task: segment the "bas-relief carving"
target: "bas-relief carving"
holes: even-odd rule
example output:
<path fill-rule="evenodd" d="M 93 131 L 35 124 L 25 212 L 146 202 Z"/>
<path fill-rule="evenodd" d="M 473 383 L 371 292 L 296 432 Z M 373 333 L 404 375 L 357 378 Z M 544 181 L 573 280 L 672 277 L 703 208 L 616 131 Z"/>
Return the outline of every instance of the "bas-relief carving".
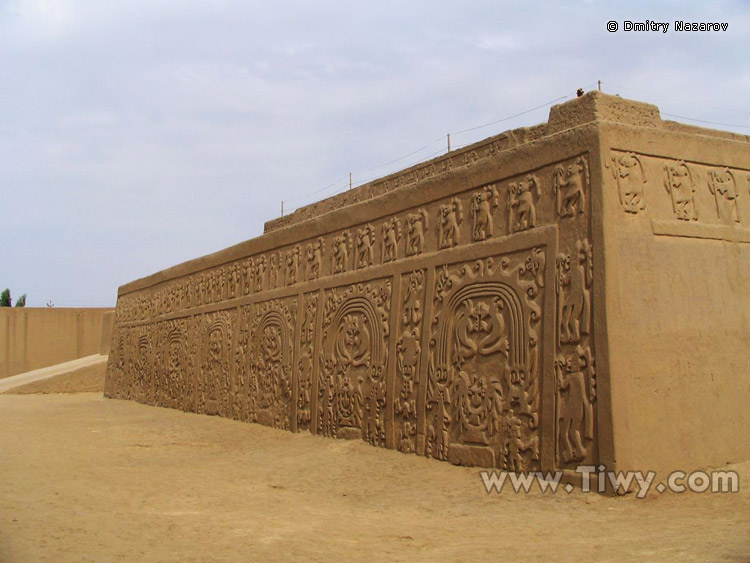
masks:
<path fill-rule="evenodd" d="M 560 454 L 564 463 L 580 462 L 586 459 L 588 452 L 585 444 L 594 439 L 594 419 L 592 402 L 595 398 L 595 392 L 592 360 L 590 351 L 578 346 L 575 353 L 559 355 L 555 363 L 555 369 L 557 381 L 558 422 L 559 426 Z M 591 383 L 590 390 L 587 381 Z"/>
<path fill-rule="evenodd" d="M 589 177 L 587 160 L 580 156 L 573 163 L 569 163 L 567 167 L 561 164 L 555 167 L 553 183 L 557 214 L 561 218 L 568 218 L 585 212 L 586 206 L 586 194 Z"/>
<path fill-rule="evenodd" d="M 397 370 L 394 403 L 395 429 L 396 433 L 395 446 L 401 452 L 412 453 L 416 451 L 417 417 L 418 409 L 417 405 L 421 354 L 422 321 L 424 317 L 425 274 L 424 269 L 401 275 L 402 299 L 398 338 L 396 346 L 396 358 Z"/>
<path fill-rule="evenodd" d="M 439 215 L 438 224 L 438 245 L 439 249 L 451 248 L 459 244 L 460 236 L 460 226 L 463 221 L 463 207 L 462 203 L 458 197 L 453 197 L 449 203 L 440 206 L 438 211 Z"/>
<path fill-rule="evenodd" d="M 726 166 L 725 168 L 708 170 L 708 188 L 715 200 L 718 218 L 725 224 L 740 223 L 739 209 L 737 204 L 739 195 L 734 175 Z"/>
<path fill-rule="evenodd" d="M 698 215 L 694 198 L 695 190 L 695 185 L 693 180 L 692 173 L 688 167 L 684 162 L 680 161 L 679 162 L 665 165 L 664 170 L 665 177 L 664 182 L 665 189 L 671 198 L 674 215 L 678 220 L 693 221 L 698 221 Z"/>
<path fill-rule="evenodd" d="M 300 358 L 298 362 L 298 373 L 297 377 L 298 385 L 296 410 L 297 414 L 297 431 L 309 430 L 312 422 L 312 389 L 314 369 L 316 323 L 319 297 L 317 292 L 304 294 L 301 311 L 300 350 Z"/>
<path fill-rule="evenodd" d="M 319 364 L 317 434 L 342 438 L 361 438 L 372 445 L 385 446 L 385 424 L 386 376 L 388 360 L 388 350 L 391 285 L 390 279 L 326 291 L 322 325 L 322 348 L 319 358 Z"/>
<path fill-rule="evenodd" d="M 357 230 L 354 238 L 355 254 L 355 269 L 359 269 L 366 268 L 374 264 L 375 229 L 371 225 L 367 225 Z"/>
<path fill-rule="evenodd" d="M 644 190 L 647 181 L 641 158 L 633 153 L 612 152 L 610 157 L 611 163 L 607 163 L 617 184 L 620 203 L 624 211 L 628 213 L 636 214 L 645 209 Z"/>
<path fill-rule="evenodd" d="M 577 241 L 577 253 L 562 253 L 558 255 L 557 260 L 556 292 L 558 301 L 558 334 L 560 343 L 580 342 L 581 334 L 589 334 L 591 329 L 591 289 L 593 282 L 593 271 L 591 247 L 587 240 Z"/>
<path fill-rule="evenodd" d="M 202 359 L 200 375 L 198 379 L 198 395 L 197 412 L 213 415 L 230 416 L 228 401 L 230 394 L 230 373 L 232 334 L 232 315 L 227 311 L 220 312 L 204 315 L 202 319 L 202 342 L 201 351 Z"/>
<path fill-rule="evenodd" d="M 499 196 L 495 185 L 489 185 L 472 195 L 471 202 L 471 212 L 473 224 L 472 233 L 472 239 L 475 241 L 483 241 L 490 237 L 494 234 L 494 223 L 492 215 L 492 210 L 498 206 Z"/>
<path fill-rule="evenodd" d="M 254 403 L 253 413 L 257 422 L 275 428 L 290 429 L 292 386 L 292 360 L 293 350 L 292 341 L 295 332 L 296 318 L 296 299 L 290 299 L 288 303 L 277 300 L 256 305 L 249 334 L 249 348 L 251 352 L 248 360 L 249 380 L 250 386 L 249 393 Z"/>
<path fill-rule="evenodd" d="M 401 284 L 394 322 L 395 355 L 389 376 L 390 278 L 334 289 L 310 292 L 293 299 L 240 306 L 237 318 L 225 311 L 196 316 L 195 336 L 195 389 L 190 409 L 291 429 L 312 430 L 328 436 L 361 438 L 370 443 L 465 464 L 490 465 L 516 470 L 539 467 L 539 389 L 541 372 L 536 341 L 547 262 L 544 246 L 489 259 L 437 268 L 431 312 L 425 310 L 427 270 L 408 265 L 392 281 Z M 244 260 L 192 276 L 184 292 L 179 286 L 160 293 L 160 311 L 174 311 L 194 299 L 206 305 L 239 296 L 321 279 L 323 260 L 330 260 L 331 274 L 375 266 L 375 228 L 367 224 L 315 241 Z M 572 253 L 561 252 L 554 264 L 558 267 L 556 310 L 557 359 L 586 350 L 574 360 L 587 367 L 548 367 L 563 376 L 558 383 L 557 449 L 560 462 L 591 453 L 588 419 L 574 413 L 588 413 L 595 396 L 595 376 L 589 339 L 592 280 L 590 243 L 582 238 Z M 493 214 L 499 202 L 495 183 L 383 221 L 380 231 L 380 263 L 388 263 L 426 253 L 428 214 L 438 211 L 437 239 L 429 239 L 441 249 L 492 238 L 496 227 Z M 583 157 L 531 174 L 522 175 L 507 184 L 508 233 L 515 234 L 539 226 L 538 210 L 544 187 L 538 177 L 551 178 L 555 200 L 544 204 L 556 210 L 564 238 L 581 231 L 589 176 Z M 146 321 L 154 316 L 153 295 L 134 296 L 134 315 Z M 575 374 L 581 372 L 589 389 L 589 406 L 577 400 Z M 174 399 L 167 374 L 156 402 L 167 404 Z M 166 373 L 179 373 L 183 366 L 165 356 L 160 359 Z M 262 325 L 261 319 L 272 310 L 287 321 Z M 465 285 L 478 292 L 446 305 Z M 470 206 L 472 221 L 464 225 L 462 196 Z M 442 338 L 449 352 L 441 357 L 436 342 Z M 294 341 L 297 315 L 300 319 L 298 348 Z M 232 353 L 232 334 L 237 331 L 237 349 Z M 427 366 L 421 366 L 423 349 L 427 354 Z M 386 410 L 391 409 L 393 418 L 386 423 Z M 142 345 L 148 350 L 149 335 Z"/>
<path fill-rule="evenodd" d="M 537 226 L 537 213 L 536 206 L 538 201 L 541 197 L 542 191 L 540 180 L 534 175 L 530 174 L 523 179 L 516 182 L 510 182 L 508 186 L 508 198 L 507 202 L 508 218 L 508 228 L 510 234 L 523 231 Z"/>
<path fill-rule="evenodd" d="M 426 395 L 426 455 L 460 464 L 494 466 L 519 471 L 539 467 L 539 396 L 538 328 L 542 311 L 542 297 L 538 283 L 539 275 L 526 268 L 528 256 L 545 252 L 540 248 L 519 253 L 443 267 L 437 272 L 431 314 L 432 322 Z"/>
<path fill-rule="evenodd" d="M 384 222 L 381 228 L 382 238 L 382 251 L 381 262 L 384 263 L 390 262 L 398 259 L 398 247 L 402 234 L 401 221 L 395 216 Z"/>
<path fill-rule="evenodd" d="M 319 237 L 316 241 L 308 244 L 306 248 L 306 280 L 314 280 L 320 278 L 323 256 L 325 249 L 325 244 L 323 238 Z"/>
<path fill-rule="evenodd" d="M 414 256 L 424 253 L 425 235 L 428 225 L 428 216 L 426 210 L 421 209 L 417 212 L 407 215 L 406 220 L 406 228 L 407 232 L 405 252 L 406 256 Z"/>
<path fill-rule="evenodd" d="M 286 261 L 287 266 L 286 273 L 286 285 L 289 286 L 295 285 L 298 281 L 299 270 L 300 266 L 300 249 L 299 245 L 292 247 L 287 254 Z"/>
<path fill-rule="evenodd" d="M 269 260 L 269 289 L 276 289 L 279 285 L 280 271 L 279 256 L 279 252 L 275 252 L 270 255 Z"/>
<path fill-rule="evenodd" d="M 348 231 L 344 231 L 336 236 L 333 241 L 332 264 L 332 273 L 334 274 L 346 272 L 348 270 L 350 237 Z"/>

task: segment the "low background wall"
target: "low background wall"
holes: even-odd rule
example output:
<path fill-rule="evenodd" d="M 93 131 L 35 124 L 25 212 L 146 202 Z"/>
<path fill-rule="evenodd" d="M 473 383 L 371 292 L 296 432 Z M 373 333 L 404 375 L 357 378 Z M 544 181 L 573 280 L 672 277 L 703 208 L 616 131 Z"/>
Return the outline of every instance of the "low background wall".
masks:
<path fill-rule="evenodd" d="M 112 308 L 0 308 L 0 379 L 9 376 L 102 352 L 103 330 L 107 323 L 113 323 Z"/>

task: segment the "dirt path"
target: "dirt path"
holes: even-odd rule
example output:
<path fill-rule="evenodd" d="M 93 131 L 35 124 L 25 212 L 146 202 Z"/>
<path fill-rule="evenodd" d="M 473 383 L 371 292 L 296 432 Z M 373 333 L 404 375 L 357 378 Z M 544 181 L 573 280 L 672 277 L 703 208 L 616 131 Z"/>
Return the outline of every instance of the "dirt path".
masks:
<path fill-rule="evenodd" d="M 0 562 L 61 561 L 473 561 L 534 560 L 577 561 L 750 561 L 750 494 L 742 486 L 750 482 L 750 464 L 739 465 L 741 491 L 737 494 L 667 494 L 638 501 L 632 494 L 618 499 L 591 494 L 486 494 L 477 471 L 375 448 L 356 441 L 338 441 L 126 402 L 104 399 L 98 394 L 0 396 Z"/>

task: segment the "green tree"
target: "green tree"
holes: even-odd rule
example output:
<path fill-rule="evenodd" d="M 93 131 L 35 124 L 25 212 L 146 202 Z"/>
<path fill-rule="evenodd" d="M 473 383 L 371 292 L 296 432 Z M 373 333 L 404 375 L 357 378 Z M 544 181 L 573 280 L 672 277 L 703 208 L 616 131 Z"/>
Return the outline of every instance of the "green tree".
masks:
<path fill-rule="evenodd" d="M 7 287 L 0 295 L 0 307 L 11 307 L 12 303 L 11 302 L 11 296 L 10 291 Z"/>
<path fill-rule="evenodd" d="M 16 300 L 15 307 L 25 307 L 26 301 L 26 294 L 24 294 Z"/>

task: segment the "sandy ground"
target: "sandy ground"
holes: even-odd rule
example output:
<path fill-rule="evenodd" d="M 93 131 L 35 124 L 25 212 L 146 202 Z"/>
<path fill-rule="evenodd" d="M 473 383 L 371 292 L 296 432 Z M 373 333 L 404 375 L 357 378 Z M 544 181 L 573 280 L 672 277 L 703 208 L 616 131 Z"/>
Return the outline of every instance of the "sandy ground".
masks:
<path fill-rule="evenodd" d="M 103 392 L 106 369 L 106 356 L 103 361 L 72 370 L 53 377 L 39 380 L 12 388 L 5 392 L 9 394 L 36 394 L 59 393 Z"/>
<path fill-rule="evenodd" d="M 522 560 L 669 561 L 750 561 L 750 494 L 741 486 L 750 482 L 750 464 L 739 465 L 741 488 L 740 494 L 667 494 L 639 500 L 632 495 L 612 498 L 595 494 L 485 493 L 478 471 L 380 449 L 355 441 L 340 441 L 274 430 L 266 427 L 103 398 L 99 393 L 56 395 L 1 395 L 0 407 L 0 562 L 66 561 L 483 561 Z"/>

